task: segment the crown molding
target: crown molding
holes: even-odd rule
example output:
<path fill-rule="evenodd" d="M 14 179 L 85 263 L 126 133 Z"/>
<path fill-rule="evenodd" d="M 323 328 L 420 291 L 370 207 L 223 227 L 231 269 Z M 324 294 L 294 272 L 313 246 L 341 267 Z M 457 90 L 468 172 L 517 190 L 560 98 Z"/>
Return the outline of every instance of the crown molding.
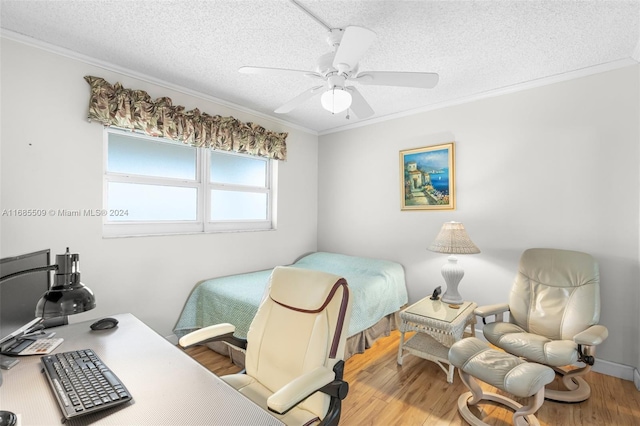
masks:
<path fill-rule="evenodd" d="M 241 105 L 230 102 L 211 96 L 144 74 L 76 52 L 39 40 L 31 38 L 9 30 L 0 29 L 0 37 L 24 44 L 97 67 L 156 85 L 207 101 L 245 113 L 307 133 L 317 136 L 318 132 L 303 126 L 260 112 L 250 109 Z"/>
<path fill-rule="evenodd" d="M 452 100 L 436 103 L 422 107 L 398 113 L 375 118 L 323 131 L 318 132 L 319 136 L 340 132 L 387 121 L 417 114 L 472 102 L 522 91 L 566 81 L 601 73 L 630 66 L 637 65 L 640 61 L 634 57 L 640 55 L 640 42 L 633 57 L 623 59 L 597 65 L 555 75 L 503 87 Z"/>

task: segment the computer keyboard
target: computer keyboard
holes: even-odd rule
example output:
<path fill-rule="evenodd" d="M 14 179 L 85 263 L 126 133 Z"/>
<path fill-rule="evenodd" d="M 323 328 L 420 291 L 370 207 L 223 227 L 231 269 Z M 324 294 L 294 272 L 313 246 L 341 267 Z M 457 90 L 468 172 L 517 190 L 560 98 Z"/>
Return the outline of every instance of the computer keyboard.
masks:
<path fill-rule="evenodd" d="M 99 358 L 91 349 L 84 349 L 43 356 L 41 360 L 46 375 L 65 418 L 69 419 L 99 411 L 125 403 L 132 399 L 131 395 L 123 384 L 117 377 Z"/>

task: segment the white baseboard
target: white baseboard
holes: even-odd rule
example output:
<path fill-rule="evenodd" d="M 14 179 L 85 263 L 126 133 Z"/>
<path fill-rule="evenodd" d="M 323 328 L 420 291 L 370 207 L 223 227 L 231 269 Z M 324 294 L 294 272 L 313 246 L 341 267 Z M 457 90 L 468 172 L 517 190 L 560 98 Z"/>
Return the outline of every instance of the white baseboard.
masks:
<path fill-rule="evenodd" d="M 596 359 L 594 366 L 592 367 L 592 371 L 603 374 L 631 381 L 635 383 L 637 389 L 640 390 L 640 375 L 637 369 L 631 366 L 624 365 L 604 360 Z"/>

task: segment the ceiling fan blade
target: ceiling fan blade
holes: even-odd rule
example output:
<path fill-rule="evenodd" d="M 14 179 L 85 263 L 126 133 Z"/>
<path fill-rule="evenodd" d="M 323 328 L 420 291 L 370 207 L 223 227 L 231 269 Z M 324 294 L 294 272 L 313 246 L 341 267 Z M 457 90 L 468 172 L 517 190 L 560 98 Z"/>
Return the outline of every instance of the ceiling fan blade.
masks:
<path fill-rule="evenodd" d="M 273 112 L 281 114 L 289 112 L 309 99 L 321 92 L 321 90 L 326 86 L 322 85 L 320 86 L 313 87 L 301 93 L 278 108 Z"/>
<path fill-rule="evenodd" d="M 314 71 L 298 70 L 277 68 L 263 67 L 247 66 L 243 66 L 238 69 L 239 72 L 245 74 L 275 75 L 292 74 L 303 75 L 307 77 L 312 77 L 324 79 L 324 76 Z"/>
<path fill-rule="evenodd" d="M 407 87 L 428 88 L 432 88 L 436 86 L 439 80 L 438 73 L 411 72 L 397 72 L 375 71 L 367 71 L 358 74 L 353 80 L 365 85 L 374 85 L 397 86 Z"/>
<path fill-rule="evenodd" d="M 333 60 L 333 66 L 340 71 L 346 71 L 354 69 L 357 65 L 364 52 L 370 47 L 376 36 L 374 32 L 366 28 L 355 26 L 348 26 L 345 30 Z"/>
<path fill-rule="evenodd" d="M 351 93 L 352 97 L 352 102 L 350 108 L 357 117 L 361 119 L 367 118 L 373 115 L 374 111 L 358 90 L 354 86 L 350 86 L 345 88 Z"/>

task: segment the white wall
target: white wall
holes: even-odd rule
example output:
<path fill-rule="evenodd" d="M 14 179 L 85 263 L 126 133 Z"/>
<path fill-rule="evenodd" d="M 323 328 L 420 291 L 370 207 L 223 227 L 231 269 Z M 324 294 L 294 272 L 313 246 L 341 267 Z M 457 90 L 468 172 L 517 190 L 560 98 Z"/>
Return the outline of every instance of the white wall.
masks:
<path fill-rule="evenodd" d="M 66 247 L 80 254 L 82 281 L 96 293 L 97 309 L 69 318 L 76 321 L 130 311 L 165 337 L 170 335 L 185 302 L 196 282 L 205 278 L 261 269 L 293 262 L 299 255 L 316 249 L 317 231 L 317 137 L 266 119 L 103 69 L 7 39 L 2 37 L 1 52 L 1 188 L 0 209 L 94 209 L 102 207 L 103 130 L 101 125 L 86 121 L 90 89 L 83 77 L 87 75 L 101 76 L 111 83 L 120 81 L 125 87 L 146 90 L 152 98 L 167 96 L 176 104 L 191 109 L 196 107 L 210 114 L 231 115 L 243 121 L 253 121 L 271 130 L 288 132 L 288 161 L 278 163 L 278 231 L 102 239 L 101 219 L 93 217 L 44 217 L 32 218 L 1 216 L 0 256 L 5 257 L 50 247 L 53 255 L 64 252 Z"/>
<path fill-rule="evenodd" d="M 638 358 L 635 364 L 637 368 L 634 375 L 634 382 L 637 388 L 640 389 L 640 349 L 638 352 Z M 640 343 L 640 309 L 638 309 L 638 328 L 637 326 L 638 334 L 638 340 Z M 636 59 L 640 54 L 640 43 L 636 50 Z M 637 305 L 640 306 L 640 290 L 637 296 Z M 638 67 L 638 78 L 640 81 L 640 67 Z M 638 90 L 638 97 L 640 100 L 640 84 Z M 640 282 L 637 282 L 636 286 L 640 287 Z M 640 133 L 640 120 L 638 124 L 639 128 Z M 639 213 L 638 221 L 640 222 L 640 215 Z M 640 164 L 640 157 L 637 162 Z M 638 235 L 639 239 L 640 239 L 640 234 Z M 639 260 L 640 263 L 640 257 Z"/>
<path fill-rule="evenodd" d="M 321 136 L 319 143 L 319 204 L 318 249 L 395 260 L 405 265 L 410 301 L 417 301 L 443 282 L 439 271 L 447 256 L 426 251 L 444 221 L 462 221 L 482 254 L 458 257 L 466 272 L 459 289 L 464 298 L 483 304 L 505 302 L 517 269 L 518 257 L 528 247 L 552 247 L 590 252 L 600 263 L 602 289 L 601 323 L 609 327 L 609 338 L 598 350 L 599 358 L 616 363 L 639 367 L 639 248 L 639 90 L 638 65 L 609 72 L 370 125 Z M 456 142 L 457 209 L 453 211 L 400 211 L 399 150 L 432 145 L 450 141 Z"/>

